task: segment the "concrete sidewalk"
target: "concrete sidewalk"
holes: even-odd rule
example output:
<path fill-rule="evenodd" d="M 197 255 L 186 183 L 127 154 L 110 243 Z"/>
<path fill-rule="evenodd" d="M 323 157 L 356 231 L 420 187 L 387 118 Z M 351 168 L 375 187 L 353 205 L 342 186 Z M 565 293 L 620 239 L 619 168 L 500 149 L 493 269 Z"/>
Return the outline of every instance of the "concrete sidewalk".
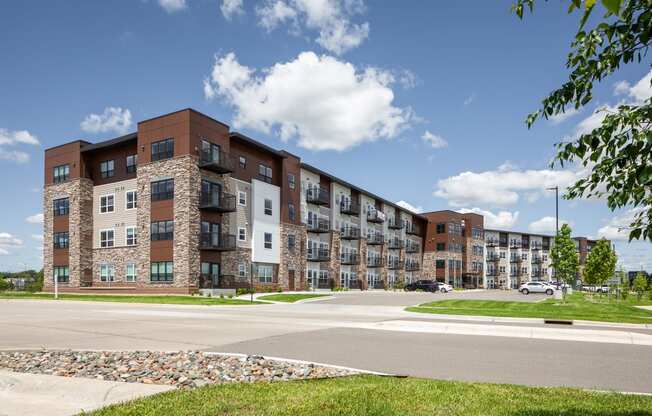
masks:
<path fill-rule="evenodd" d="M 138 383 L 115 382 L 90 379 L 19 373 L 0 370 L 0 416 L 56 416 L 75 415 L 83 411 L 91 411 L 109 405 L 175 389 L 174 387 L 159 385 L 149 385 Z"/>

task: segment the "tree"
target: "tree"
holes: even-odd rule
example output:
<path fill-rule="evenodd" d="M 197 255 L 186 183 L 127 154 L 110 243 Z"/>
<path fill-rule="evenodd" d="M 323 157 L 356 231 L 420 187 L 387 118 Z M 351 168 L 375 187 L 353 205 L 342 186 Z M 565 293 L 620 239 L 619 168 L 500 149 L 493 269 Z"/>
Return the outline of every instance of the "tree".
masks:
<path fill-rule="evenodd" d="M 646 276 L 642 273 L 639 272 L 636 276 L 632 284 L 633 291 L 634 290 L 637 294 L 639 301 L 647 288 L 648 283 Z"/>
<path fill-rule="evenodd" d="M 563 224 L 560 231 L 555 238 L 553 247 L 551 252 L 552 266 L 554 268 L 556 278 L 571 286 L 574 286 L 579 266 L 579 261 L 578 256 L 574 242 L 571 237 L 571 229 L 567 224 Z M 562 290 L 564 301 L 566 294 L 566 289 Z"/>
<path fill-rule="evenodd" d="M 610 242 L 605 239 L 600 239 L 590 252 L 587 258 L 583 273 L 583 279 L 587 284 L 594 285 L 603 285 L 614 276 L 616 267 L 617 259 L 616 253 L 612 248 Z"/>
<path fill-rule="evenodd" d="M 599 197 L 606 198 L 608 207 L 612 210 L 625 207 L 635 207 L 635 214 L 629 226 L 629 239 L 652 239 L 652 97 L 624 104 L 601 112 L 604 117 L 599 127 L 568 142 L 557 143 L 557 154 L 551 166 L 578 162 L 585 167 L 588 173 L 567 189 L 564 197 L 568 199 Z M 593 0 L 574 0 L 568 0 L 570 13 L 581 10 L 578 32 L 572 42 L 566 65 L 570 72 L 568 80 L 543 100 L 541 108 L 527 116 L 526 123 L 529 128 L 539 119 L 561 114 L 570 108 L 578 109 L 591 102 L 594 83 L 600 82 L 624 65 L 642 62 L 652 41 L 652 0 L 603 0 L 599 3 Z M 521 20 L 526 9 L 533 11 L 536 0 L 518 0 L 511 8 Z M 596 19 L 595 26 L 585 30 L 588 19 L 596 9 L 602 9 L 603 15 Z"/>

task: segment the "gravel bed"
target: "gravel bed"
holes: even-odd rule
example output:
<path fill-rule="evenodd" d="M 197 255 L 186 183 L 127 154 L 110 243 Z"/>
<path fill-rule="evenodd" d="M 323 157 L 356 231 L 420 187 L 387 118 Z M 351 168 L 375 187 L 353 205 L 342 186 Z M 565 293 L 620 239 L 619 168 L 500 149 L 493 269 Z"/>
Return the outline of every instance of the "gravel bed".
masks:
<path fill-rule="evenodd" d="M 40 350 L 42 351 L 0 352 L 0 369 L 26 373 L 88 378 L 111 381 L 136 382 L 151 384 L 171 385 L 180 388 L 191 388 L 216 383 L 268 381 L 278 381 L 338 377 L 352 375 L 351 371 L 309 364 L 292 363 L 266 359 L 260 356 L 237 357 L 224 355 L 209 354 L 197 351 L 177 352 L 170 353 L 146 351 L 125 352 L 59 351 Z"/>

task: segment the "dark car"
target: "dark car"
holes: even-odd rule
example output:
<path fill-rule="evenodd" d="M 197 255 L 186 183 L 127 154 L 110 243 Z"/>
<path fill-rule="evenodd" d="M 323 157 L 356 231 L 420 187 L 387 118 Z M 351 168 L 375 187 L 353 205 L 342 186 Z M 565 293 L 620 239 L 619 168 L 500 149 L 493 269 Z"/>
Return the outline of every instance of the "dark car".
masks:
<path fill-rule="evenodd" d="M 430 280 L 419 280 L 415 282 L 410 283 L 405 286 L 405 291 L 413 291 L 420 290 L 430 292 L 436 292 L 439 290 L 439 286 L 438 282 Z"/>

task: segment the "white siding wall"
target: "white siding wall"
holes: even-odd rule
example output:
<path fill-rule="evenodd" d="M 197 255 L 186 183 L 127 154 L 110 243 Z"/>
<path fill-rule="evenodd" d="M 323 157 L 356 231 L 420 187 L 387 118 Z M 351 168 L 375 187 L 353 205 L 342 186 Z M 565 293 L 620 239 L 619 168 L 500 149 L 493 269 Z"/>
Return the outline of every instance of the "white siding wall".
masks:
<path fill-rule="evenodd" d="M 237 210 L 236 217 L 236 221 L 231 221 L 230 228 L 230 233 L 236 235 L 237 243 L 238 247 L 251 248 L 252 234 L 252 228 L 253 224 L 251 212 L 252 202 L 252 197 L 251 184 L 237 179 L 232 179 L 232 188 L 236 198 L 236 206 Z M 246 242 L 241 242 L 238 238 L 238 228 L 246 228 Z M 246 195 L 246 203 L 243 207 L 239 202 L 239 193 L 243 191 Z"/>
<path fill-rule="evenodd" d="M 126 210 L 126 192 L 137 189 L 137 179 L 131 179 L 109 184 L 95 186 L 93 190 L 93 248 L 100 248 L 100 230 L 110 229 L 114 229 L 114 247 L 121 247 L 126 245 L 126 235 L 125 228 L 131 226 L 136 227 L 137 223 L 137 209 Z M 100 213 L 100 197 L 104 195 L 110 195 L 114 195 L 114 212 L 108 213 Z"/>
<path fill-rule="evenodd" d="M 252 235 L 252 260 L 255 262 L 280 264 L 280 188 L 252 178 L 251 188 L 252 192 L 251 203 L 252 216 L 253 220 Z M 272 199 L 272 216 L 265 215 L 264 210 L 264 203 L 265 199 Z M 272 249 L 266 249 L 264 246 L 264 233 L 272 233 Z"/>

